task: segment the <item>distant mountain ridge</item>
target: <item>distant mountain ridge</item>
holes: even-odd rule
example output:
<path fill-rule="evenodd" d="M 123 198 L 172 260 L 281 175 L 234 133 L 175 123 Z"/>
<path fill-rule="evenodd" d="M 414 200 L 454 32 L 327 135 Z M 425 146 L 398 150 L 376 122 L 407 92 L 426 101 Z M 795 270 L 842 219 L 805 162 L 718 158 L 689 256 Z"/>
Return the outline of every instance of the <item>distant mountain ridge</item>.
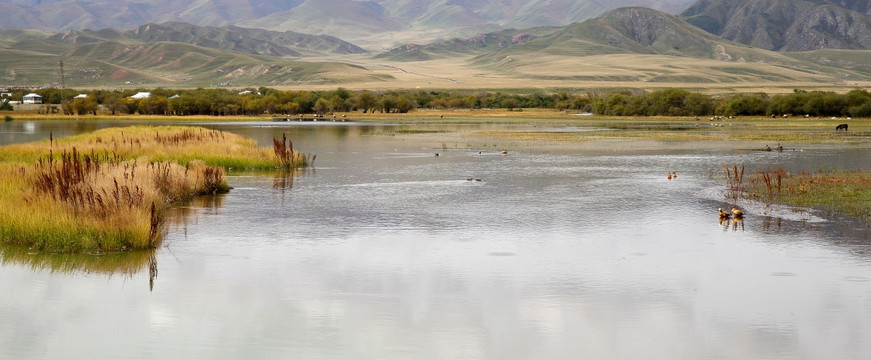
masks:
<path fill-rule="evenodd" d="M 55 34 L 47 38 L 46 41 L 67 44 L 71 46 L 112 40 L 119 41 L 130 40 L 149 43 L 158 42 L 177 42 L 215 49 L 219 49 L 251 54 L 287 57 L 314 56 L 336 54 L 357 54 L 366 53 L 364 49 L 337 38 L 323 35 L 310 35 L 291 32 L 279 32 L 257 29 L 250 29 L 233 26 L 220 27 L 200 26 L 175 22 L 159 24 L 146 24 L 131 30 L 104 29 L 100 30 L 71 30 Z"/>
<path fill-rule="evenodd" d="M 234 25 L 280 31 L 290 30 L 303 33 L 329 35 L 349 40 L 364 40 L 368 43 L 378 44 L 393 40 L 388 34 L 397 37 L 411 35 L 431 40 L 450 34 L 471 34 L 508 28 L 525 28 L 539 26 L 561 26 L 595 17 L 611 9 L 631 5 L 648 7 L 676 14 L 691 4 L 694 0 L 618 0 L 605 2 L 598 0 L 313 0 L 200 0 L 191 2 L 160 0 L 44 0 L 39 1 L 17 0 L 0 0 L 0 29 L 32 29 L 50 31 L 113 28 L 128 29 L 149 23 L 184 22 L 202 26 L 219 26 Z"/>
<path fill-rule="evenodd" d="M 590 55 L 621 53 L 654 54 L 725 60 L 734 60 L 725 49 L 743 45 L 735 44 L 699 29 L 674 16 L 658 11 L 641 7 L 626 7 L 609 11 L 599 17 L 562 27 L 546 27 L 516 30 L 504 30 L 497 32 L 477 35 L 467 39 L 456 39 L 428 44 L 408 44 L 383 53 L 377 56 L 399 60 L 425 60 L 461 53 L 480 54 L 484 57 L 489 53 L 533 52 Z"/>
<path fill-rule="evenodd" d="M 699 0 L 680 15 L 686 21 L 711 33 L 733 41 L 761 48 L 778 51 L 806 51 L 820 49 L 871 49 L 871 1 L 865 0 Z"/>
<path fill-rule="evenodd" d="M 397 61 L 415 61 L 473 55 L 471 64 L 509 74 L 524 74 L 542 67 L 551 67 L 557 72 L 570 74 L 545 76 L 544 79 L 574 79 L 570 71 L 566 71 L 562 64 L 583 63 L 585 58 L 608 56 L 625 59 L 661 57 L 682 58 L 677 62 L 685 62 L 691 59 L 711 67 L 708 72 L 691 69 L 671 70 L 667 64 L 661 73 L 646 81 L 685 81 L 695 83 L 707 83 L 730 79 L 759 77 L 771 81 L 792 81 L 800 74 L 868 79 L 871 74 L 871 65 L 866 52 L 810 52 L 786 54 L 753 47 L 720 38 L 688 23 L 680 18 L 663 12 L 641 7 L 628 7 L 612 10 L 594 19 L 562 27 L 507 30 L 483 34 L 465 39 L 456 39 L 428 44 L 408 44 L 376 55 L 381 58 Z M 604 75 L 577 78 L 591 80 L 642 81 L 643 75 L 619 75 L 621 66 L 614 66 Z"/>

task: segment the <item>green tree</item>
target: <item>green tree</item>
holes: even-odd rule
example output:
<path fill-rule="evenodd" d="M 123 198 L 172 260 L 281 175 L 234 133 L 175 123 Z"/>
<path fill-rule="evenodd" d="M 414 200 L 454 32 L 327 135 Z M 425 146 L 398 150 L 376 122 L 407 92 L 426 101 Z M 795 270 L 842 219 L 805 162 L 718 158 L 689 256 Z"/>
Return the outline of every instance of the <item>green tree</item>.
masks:
<path fill-rule="evenodd" d="M 517 99 L 513 98 L 506 98 L 501 101 L 501 105 L 502 107 L 507 109 L 507 110 L 511 111 L 519 106 L 519 102 Z"/>
<path fill-rule="evenodd" d="M 126 107 L 124 101 L 119 93 L 113 92 L 104 95 L 102 105 L 106 107 L 106 109 L 110 111 L 113 116 L 116 112 L 123 111 Z"/>
<path fill-rule="evenodd" d="M 166 115 L 169 109 L 167 97 L 152 95 L 151 97 L 140 100 L 138 111 L 142 114 L 153 115 Z"/>
<path fill-rule="evenodd" d="M 402 113 L 407 113 L 410 111 L 416 109 L 417 105 L 414 99 L 410 96 L 406 94 L 402 94 L 397 97 L 396 104 L 396 108 L 397 112 Z"/>
<path fill-rule="evenodd" d="M 87 97 L 83 98 L 76 98 L 71 101 L 65 102 L 69 107 L 70 113 L 74 113 L 78 115 L 84 115 L 93 113 L 95 116 L 98 106 L 97 101 L 91 97 Z"/>
<path fill-rule="evenodd" d="M 764 95 L 758 94 L 751 95 L 738 95 L 732 98 L 727 105 L 725 111 L 725 115 L 733 116 L 744 115 L 746 116 L 751 115 L 765 115 L 767 108 L 767 99 L 765 99 Z"/>
<path fill-rule="evenodd" d="M 324 98 L 318 98 L 314 106 L 314 110 L 317 114 L 322 115 L 328 112 L 329 112 L 333 105 L 332 105 L 330 101 Z"/>

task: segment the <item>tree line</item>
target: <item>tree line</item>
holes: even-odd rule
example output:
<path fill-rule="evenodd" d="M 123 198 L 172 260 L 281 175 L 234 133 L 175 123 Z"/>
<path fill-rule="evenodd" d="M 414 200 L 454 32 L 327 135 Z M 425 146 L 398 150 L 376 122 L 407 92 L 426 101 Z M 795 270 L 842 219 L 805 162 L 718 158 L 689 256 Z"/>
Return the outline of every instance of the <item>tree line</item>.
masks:
<path fill-rule="evenodd" d="M 856 89 L 843 94 L 833 92 L 796 90 L 788 94 L 770 95 L 763 93 L 724 95 L 706 95 L 681 89 L 670 89 L 651 91 L 634 90 L 572 94 L 566 92 L 519 94 L 477 91 L 416 90 L 354 91 L 341 88 L 329 91 L 281 90 L 263 87 L 243 91 L 220 88 L 216 89 L 88 90 L 46 88 L 35 91 L 49 104 L 60 104 L 65 114 L 86 114 L 107 111 L 113 114 L 182 115 L 250 115 L 273 114 L 277 115 L 316 114 L 358 111 L 362 112 L 405 113 L 419 108 L 432 109 L 506 109 L 541 108 L 619 116 L 744 116 L 793 115 L 871 117 L 871 95 L 867 90 Z M 151 97 L 135 100 L 130 97 L 139 91 L 150 91 Z M 20 100 L 27 90 L 15 90 L 12 100 Z M 88 96 L 75 98 L 80 93 Z"/>

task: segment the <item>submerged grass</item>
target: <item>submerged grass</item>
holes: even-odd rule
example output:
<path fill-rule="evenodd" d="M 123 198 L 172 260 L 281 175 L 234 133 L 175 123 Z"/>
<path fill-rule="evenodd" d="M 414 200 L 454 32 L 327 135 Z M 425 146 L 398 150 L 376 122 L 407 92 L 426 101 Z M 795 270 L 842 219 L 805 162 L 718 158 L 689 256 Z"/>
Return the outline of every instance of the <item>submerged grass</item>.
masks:
<path fill-rule="evenodd" d="M 163 213 L 173 205 L 198 195 L 224 193 L 230 190 L 225 178 L 225 168 L 272 169 L 292 169 L 308 166 L 315 158 L 292 150 L 287 139 L 277 140 L 274 149 L 258 148 L 254 141 L 234 134 L 200 128 L 176 127 L 137 127 L 118 129 L 107 129 L 84 135 L 0 148 L 0 235 L 0 243 L 25 247 L 35 251 L 102 253 L 155 248 L 160 242 L 163 232 Z"/>
<path fill-rule="evenodd" d="M 745 196 L 752 199 L 772 203 L 777 203 L 800 207 L 822 209 L 863 219 L 867 222 L 871 222 L 871 170 L 834 170 L 804 171 L 797 173 L 790 173 L 781 168 L 761 170 L 749 177 L 745 190 Z"/>

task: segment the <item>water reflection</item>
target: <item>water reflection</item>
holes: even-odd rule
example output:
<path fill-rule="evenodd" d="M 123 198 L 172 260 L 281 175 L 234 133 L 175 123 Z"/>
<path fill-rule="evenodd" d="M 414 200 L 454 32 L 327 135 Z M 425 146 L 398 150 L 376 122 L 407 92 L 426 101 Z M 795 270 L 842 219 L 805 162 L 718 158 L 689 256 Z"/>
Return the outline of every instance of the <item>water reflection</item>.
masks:
<path fill-rule="evenodd" d="M 851 222 L 806 221 L 807 216 L 764 218 L 778 212 L 763 206 L 747 207 L 748 221 L 728 219 L 713 227 L 713 209 L 726 205 L 722 195 L 703 196 L 706 189 L 723 187 L 713 176 L 723 163 L 800 168 L 818 165 L 870 167 L 871 151 L 864 149 L 775 153 L 693 150 L 556 149 L 536 152 L 511 145 L 510 156 L 479 156 L 479 149 L 500 149 L 482 140 L 416 136 L 372 125 L 282 126 L 263 124 L 217 124 L 213 127 L 245 134 L 267 144 L 286 131 L 296 147 L 319 155 L 317 176 L 277 172 L 228 174 L 233 191 L 223 196 L 199 198 L 167 215 L 169 233 L 157 255 L 161 265 L 161 285 L 147 296 L 143 286 L 119 291 L 119 284 L 101 279 L 64 278 L 11 267 L 0 271 L 0 290 L 15 294 L 0 301 L 0 340 L 0 358 L 41 358 L 38 348 L 70 358 L 96 358 L 88 349 L 100 349 L 103 358 L 169 358 L 188 351 L 191 358 L 226 358 L 231 351 L 269 358 L 291 353 L 302 358 L 470 359 L 679 358 L 867 358 L 869 326 L 871 243 Z M 664 171 L 681 172 L 679 181 L 665 181 Z M 125 324 L 125 332 L 106 331 L 110 323 Z M 106 300 L 98 311 L 91 311 L 94 296 Z"/>
<path fill-rule="evenodd" d="M 119 275 L 130 278 L 147 268 L 149 272 L 149 289 L 153 291 L 154 281 L 157 275 L 157 266 L 156 249 L 96 255 L 90 254 L 48 253 L 32 252 L 29 248 L 10 246 L 2 246 L 0 250 L 0 264 L 15 264 L 27 266 L 36 271 L 48 271 L 52 273 L 70 273 L 97 274 L 109 276 Z"/>
<path fill-rule="evenodd" d="M 35 271 L 47 271 L 51 273 L 82 274 L 97 274 L 111 277 L 119 275 L 130 279 L 146 269 L 149 275 L 149 290 L 153 290 L 158 273 L 157 258 L 157 249 L 101 254 L 48 253 L 34 252 L 26 247 L 8 246 L 0 246 L 0 264 L 6 265 L 11 264 L 24 265 Z M 189 225 L 196 222 L 201 214 L 218 214 L 218 210 L 224 207 L 224 197 L 220 195 L 196 197 L 182 206 L 175 207 L 169 210 L 165 217 L 165 223 L 168 225 L 164 232 L 185 229 Z"/>
<path fill-rule="evenodd" d="M 285 191 L 289 191 L 293 188 L 294 178 L 301 175 L 306 174 L 314 174 L 315 171 L 314 168 L 308 168 L 306 169 L 285 169 L 274 171 L 272 172 L 273 182 L 273 189 Z"/>
<path fill-rule="evenodd" d="M 765 216 L 764 218 L 763 225 L 763 230 L 767 231 L 771 231 L 772 229 L 772 225 L 774 225 L 775 226 L 777 230 L 781 229 L 782 222 L 782 218 L 778 217 Z"/>
<path fill-rule="evenodd" d="M 728 231 L 731 228 L 733 232 L 738 231 L 739 229 L 743 232 L 745 230 L 744 225 L 744 217 L 733 218 L 723 217 L 719 217 L 719 224 L 723 227 L 724 231 Z"/>
<path fill-rule="evenodd" d="M 226 199 L 225 195 L 210 195 L 198 196 L 184 204 L 172 208 L 168 210 L 164 217 L 164 221 L 166 225 L 165 232 L 175 232 L 182 231 L 187 238 L 187 230 L 189 225 L 193 225 L 198 223 L 200 216 L 205 215 L 219 215 L 222 208 L 224 208 Z"/>

